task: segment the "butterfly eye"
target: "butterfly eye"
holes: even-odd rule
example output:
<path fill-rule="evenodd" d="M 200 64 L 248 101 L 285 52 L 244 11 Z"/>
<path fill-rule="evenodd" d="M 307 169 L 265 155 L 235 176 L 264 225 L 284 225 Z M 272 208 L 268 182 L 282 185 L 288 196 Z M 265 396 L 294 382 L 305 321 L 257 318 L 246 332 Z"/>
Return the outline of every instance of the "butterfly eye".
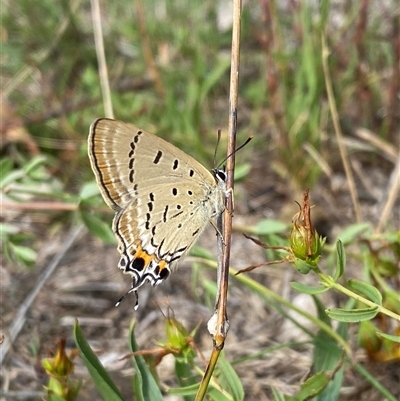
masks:
<path fill-rule="evenodd" d="M 226 182 L 226 178 L 227 179 L 225 171 L 221 169 L 216 169 L 214 172 L 217 179 L 223 182 Z"/>

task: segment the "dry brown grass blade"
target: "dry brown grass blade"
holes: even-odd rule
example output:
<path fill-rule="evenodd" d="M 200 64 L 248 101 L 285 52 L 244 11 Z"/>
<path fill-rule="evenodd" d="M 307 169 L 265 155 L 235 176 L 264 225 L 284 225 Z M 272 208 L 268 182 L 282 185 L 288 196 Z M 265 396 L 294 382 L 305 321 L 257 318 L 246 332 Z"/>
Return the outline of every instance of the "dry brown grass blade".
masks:
<path fill-rule="evenodd" d="M 141 39 L 140 42 L 142 47 L 143 57 L 147 67 L 149 75 L 152 81 L 159 96 L 163 98 L 165 97 L 165 88 L 158 69 L 152 52 L 150 40 L 147 30 L 146 18 L 145 13 L 144 5 L 142 0 L 135 0 L 134 2 L 136 10 L 136 13 L 139 31 Z"/>
<path fill-rule="evenodd" d="M 396 200 L 399 195 L 400 189 L 400 153 L 399 151 L 398 160 L 392 173 L 389 179 L 387 194 L 386 199 L 381 209 L 380 218 L 379 222 L 376 229 L 376 233 L 380 233 L 385 226 L 390 217 L 392 211 Z"/>
<path fill-rule="evenodd" d="M 329 50 L 326 43 L 325 32 L 322 35 L 322 60 L 326 87 L 332 119 L 338 146 L 346 176 L 357 222 L 362 222 L 362 216 L 357 190 L 349 161 L 348 154 L 344 142 L 343 134 L 340 126 L 338 112 L 335 102 L 333 91 L 331 78 L 328 65 Z"/>
<path fill-rule="evenodd" d="M 103 105 L 104 103 L 105 116 L 109 118 L 114 118 L 114 115 L 112 106 L 110 86 L 108 74 L 108 70 L 106 61 L 103 37 L 101 21 L 101 17 L 99 0 L 91 0 L 91 8 L 92 14 L 93 28 L 95 43 L 96 52 L 98 63 L 99 74 L 102 93 Z"/>

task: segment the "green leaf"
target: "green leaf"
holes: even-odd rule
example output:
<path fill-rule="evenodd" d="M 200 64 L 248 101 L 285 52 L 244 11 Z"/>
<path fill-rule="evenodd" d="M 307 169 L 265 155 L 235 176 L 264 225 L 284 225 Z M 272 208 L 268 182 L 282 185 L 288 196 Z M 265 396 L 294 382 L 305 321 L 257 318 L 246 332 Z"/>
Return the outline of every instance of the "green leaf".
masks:
<path fill-rule="evenodd" d="M 30 176 L 34 175 L 37 169 L 47 162 L 47 158 L 44 156 L 39 156 L 35 157 L 31 160 L 25 165 L 24 164 L 23 170 L 25 171 L 26 175 Z"/>
<path fill-rule="evenodd" d="M 215 257 L 211 252 L 204 248 L 198 245 L 195 245 L 190 251 L 190 255 L 196 257 L 198 257 L 210 260 L 215 260 Z"/>
<path fill-rule="evenodd" d="M 289 226 L 286 224 L 281 222 L 281 221 L 269 219 L 267 219 L 259 221 L 252 234 L 265 235 L 267 235 L 275 233 L 283 233 L 287 231 Z"/>
<path fill-rule="evenodd" d="M 392 335 L 387 334 L 379 331 L 375 331 L 377 335 L 381 337 L 389 340 L 395 342 L 400 343 L 400 336 Z"/>
<path fill-rule="evenodd" d="M 81 358 L 87 368 L 92 379 L 97 389 L 106 401 L 123 401 L 123 398 L 116 386 L 90 347 L 83 334 L 78 322 L 76 321 L 74 328 L 74 333 L 75 343 L 80 353 Z"/>
<path fill-rule="evenodd" d="M 80 199 L 85 200 L 89 199 L 90 198 L 99 195 L 100 192 L 98 187 L 96 181 L 92 181 L 88 183 L 86 183 L 84 184 L 81 189 L 80 194 Z"/>
<path fill-rule="evenodd" d="M 145 401 L 149 400 L 154 401 L 164 401 L 161 393 L 154 378 L 145 362 L 143 357 L 140 355 L 136 355 L 132 358 L 132 362 L 135 368 L 136 374 L 134 378 L 134 384 L 136 400 L 139 401 Z M 129 346 L 131 351 L 134 352 L 140 351 L 134 335 L 135 320 L 131 322 L 129 333 Z"/>
<path fill-rule="evenodd" d="M 357 309 L 351 310 L 347 310 L 338 308 L 326 309 L 325 311 L 328 316 L 333 319 L 338 321 L 351 323 L 364 321 L 369 320 L 373 318 L 377 315 L 378 311 L 378 307 L 372 307 L 374 308 Z"/>
<path fill-rule="evenodd" d="M 196 95 L 200 104 L 203 104 L 204 101 L 209 92 L 216 84 L 220 80 L 222 76 L 224 76 L 226 71 L 230 66 L 230 59 L 220 59 L 219 64 L 217 64 L 215 68 L 207 75 L 199 91 L 196 90 Z"/>
<path fill-rule="evenodd" d="M 244 399 L 244 391 L 242 383 L 236 372 L 230 363 L 226 360 L 225 355 L 219 358 L 218 365 L 218 380 L 223 387 L 233 396 L 233 401 L 240 401 Z"/>
<path fill-rule="evenodd" d="M 273 386 L 271 386 L 271 390 L 274 398 L 272 399 L 275 401 L 286 401 L 286 399 L 283 393 L 281 392 Z"/>
<path fill-rule="evenodd" d="M 349 226 L 341 232 L 338 236 L 338 237 L 344 245 L 351 243 L 354 239 L 356 239 L 358 235 L 362 233 L 365 234 L 365 233 L 370 231 L 370 223 L 360 223 Z"/>
<path fill-rule="evenodd" d="M 348 283 L 349 287 L 353 290 L 359 293 L 367 298 L 376 304 L 381 306 L 382 304 L 382 296 L 380 292 L 373 286 L 370 284 L 359 281 L 359 280 L 352 279 L 348 281 Z"/>
<path fill-rule="evenodd" d="M 319 287 L 311 286 L 296 282 L 291 282 L 290 284 L 292 288 L 299 292 L 300 292 L 313 295 L 323 293 L 329 290 L 329 288 L 327 287 Z"/>
<path fill-rule="evenodd" d="M 17 257 L 26 263 L 30 263 L 35 262 L 37 257 L 37 253 L 33 250 L 30 248 L 23 246 L 12 244 L 12 250 Z"/>
<path fill-rule="evenodd" d="M 290 397 L 286 397 L 286 401 L 302 401 L 311 400 L 323 391 L 329 383 L 331 379 L 330 373 L 325 372 L 321 372 L 306 380 L 305 382 L 301 384 L 301 388 L 298 394 L 294 396 Z"/>
<path fill-rule="evenodd" d="M 49 392 L 51 393 L 48 396 L 48 401 L 66 401 L 66 398 L 60 396 L 54 393 Z"/>
<path fill-rule="evenodd" d="M 339 238 L 336 243 L 337 259 L 337 267 L 336 271 L 334 275 L 334 280 L 335 282 L 342 276 L 346 262 L 346 256 L 344 247 L 342 242 Z"/>
<path fill-rule="evenodd" d="M 0 223 L 0 238 L 3 239 L 7 237 L 8 235 L 19 234 L 17 233 L 21 230 L 16 226 L 11 224 L 5 223 Z"/>
<path fill-rule="evenodd" d="M 84 223 L 91 233 L 96 236 L 103 240 L 104 242 L 112 244 L 116 243 L 116 240 L 111 228 L 110 224 L 105 222 L 95 215 L 91 213 L 81 210 L 81 216 Z"/>
<path fill-rule="evenodd" d="M 13 163 L 13 162 L 10 158 L 6 157 L 0 160 L 0 177 L 4 177 L 7 174 L 12 171 Z"/>
<path fill-rule="evenodd" d="M 196 395 L 197 391 L 198 391 L 199 385 L 197 382 L 196 384 L 192 384 L 187 386 L 176 388 L 169 388 L 167 391 L 168 394 L 181 396 L 183 397 L 188 396 L 192 396 Z"/>
<path fill-rule="evenodd" d="M 235 182 L 237 182 L 247 177 L 251 169 L 251 164 L 249 163 L 243 163 L 241 164 L 236 166 L 235 169 L 235 174 L 234 178 Z"/>
<path fill-rule="evenodd" d="M 15 182 L 20 179 L 24 177 L 25 177 L 25 173 L 21 170 L 17 169 L 19 170 L 14 170 L 5 175 L 0 175 L 1 178 L 0 183 L 0 188 L 4 188 L 5 187 L 11 183 Z"/>
<path fill-rule="evenodd" d="M 296 269 L 297 270 L 302 274 L 308 274 L 309 272 L 313 267 L 314 266 L 312 266 L 306 262 L 298 258 L 296 258 L 293 264 Z"/>
<path fill-rule="evenodd" d="M 324 331 L 320 330 L 317 334 L 314 341 L 315 345 L 313 355 L 313 367 L 315 372 L 329 372 L 331 379 L 327 385 L 322 391 L 316 399 L 321 401 L 324 400 L 334 401 L 339 399 L 340 391 L 342 384 L 344 368 L 343 367 L 343 350 L 338 345 L 336 341 Z M 335 371 L 335 374 L 330 373 Z"/>
<path fill-rule="evenodd" d="M 231 396 L 223 393 L 218 389 L 213 387 L 210 387 L 207 392 L 207 397 L 214 401 L 232 401 L 233 399 Z"/>

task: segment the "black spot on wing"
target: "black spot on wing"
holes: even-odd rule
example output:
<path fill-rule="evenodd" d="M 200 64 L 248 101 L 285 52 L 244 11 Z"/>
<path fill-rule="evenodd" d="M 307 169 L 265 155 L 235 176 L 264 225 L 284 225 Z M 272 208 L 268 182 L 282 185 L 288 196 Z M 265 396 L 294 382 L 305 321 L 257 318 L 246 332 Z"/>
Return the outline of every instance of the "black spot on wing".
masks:
<path fill-rule="evenodd" d="M 143 269 L 145 265 L 145 260 L 143 258 L 139 257 L 133 260 L 131 264 L 132 269 L 139 271 L 143 270 Z"/>
<path fill-rule="evenodd" d="M 163 217 L 163 222 L 166 222 L 167 220 L 167 215 L 169 207 L 167 204 L 164 210 Z"/>
<path fill-rule="evenodd" d="M 162 269 L 159 273 L 159 275 L 160 279 L 164 280 L 169 276 L 170 272 L 168 268 L 166 267 Z"/>
<path fill-rule="evenodd" d="M 158 151 L 156 156 L 153 162 L 154 164 L 158 164 L 162 156 L 162 151 Z"/>
<path fill-rule="evenodd" d="M 140 131 L 137 131 L 137 133 L 134 138 L 134 142 L 137 143 L 138 143 L 140 135 L 142 135 L 142 131 L 138 130 Z"/>

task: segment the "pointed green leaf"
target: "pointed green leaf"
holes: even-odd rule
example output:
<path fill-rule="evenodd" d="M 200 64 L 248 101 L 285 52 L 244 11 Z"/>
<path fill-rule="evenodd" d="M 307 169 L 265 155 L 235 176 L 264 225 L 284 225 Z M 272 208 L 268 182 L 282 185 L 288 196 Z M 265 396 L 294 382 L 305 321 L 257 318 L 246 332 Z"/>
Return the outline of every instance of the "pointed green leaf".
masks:
<path fill-rule="evenodd" d="M 291 282 L 290 284 L 292 288 L 293 288 L 297 291 L 308 294 L 312 294 L 312 295 L 324 293 L 330 289 L 327 287 L 319 287 L 311 286 L 296 282 Z"/>
<path fill-rule="evenodd" d="M 349 226 L 341 232 L 338 236 L 342 243 L 346 245 L 353 241 L 358 235 L 362 233 L 364 234 L 370 230 L 370 223 L 360 223 Z"/>
<path fill-rule="evenodd" d="M 114 244 L 116 240 L 111 228 L 110 224 L 105 222 L 95 215 L 84 210 L 81 210 L 81 216 L 84 223 L 89 230 L 92 234 L 98 237 L 107 243 Z"/>
<path fill-rule="evenodd" d="M 81 200 L 86 200 L 92 197 L 99 195 L 100 192 L 96 182 L 95 181 L 91 181 L 91 182 L 86 183 L 81 187 L 80 194 L 79 196 Z"/>
<path fill-rule="evenodd" d="M 14 163 L 13 162 L 10 158 L 6 157 L 5 157 L 0 160 L 0 177 L 3 177 L 11 171 Z"/>
<path fill-rule="evenodd" d="M 197 392 L 199 387 L 199 383 L 195 383 L 197 384 L 192 384 L 187 386 L 176 388 L 169 388 L 167 391 L 168 394 L 181 396 L 182 397 L 188 396 L 192 396 L 196 395 Z"/>
<path fill-rule="evenodd" d="M 116 386 L 90 347 L 83 334 L 77 321 L 74 326 L 74 333 L 75 343 L 80 353 L 81 358 L 88 370 L 98 391 L 106 401 L 123 401 L 123 398 Z"/>
<path fill-rule="evenodd" d="M 308 263 L 298 258 L 296 258 L 294 262 L 294 267 L 302 274 L 308 274 L 309 272 L 313 267 Z"/>
<path fill-rule="evenodd" d="M 285 395 L 276 388 L 273 386 L 271 386 L 271 390 L 274 398 L 272 399 L 275 401 L 286 401 Z"/>
<path fill-rule="evenodd" d="M 342 386 L 343 374 L 343 351 L 336 341 L 324 331 L 320 330 L 317 334 L 314 340 L 315 345 L 313 355 L 313 367 L 315 372 L 329 372 L 331 379 L 327 386 L 321 392 L 316 399 L 320 401 L 325 400 L 335 401 L 339 399 L 340 391 Z M 335 372 L 334 376 L 331 372 Z"/>
<path fill-rule="evenodd" d="M 212 89 L 221 78 L 221 77 L 225 75 L 226 70 L 230 67 L 230 59 L 221 59 L 214 69 L 208 74 L 207 74 L 206 78 L 202 84 L 201 88 L 195 92 L 199 102 L 201 104 L 203 103 L 210 90 Z"/>
<path fill-rule="evenodd" d="M 326 309 L 325 311 L 329 317 L 333 319 L 338 321 L 351 323 L 364 321 L 369 320 L 375 317 L 378 312 L 378 306 L 373 308 L 357 309 L 351 310 L 347 310 L 338 308 Z"/>
<path fill-rule="evenodd" d="M 313 399 L 324 390 L 331 380 L 331 376 L 330 372 L 320 372 L 306 380 L 304 383 L 302 383 L 300 391 L 294 396 L 285 397 L 286 401 L 305 401 Z"/>
<path fill-rule="evenodd" d="M 17 234 L 18 233 L 20 229 L 16 226 L 11 224 L 5 223 L 0 223 L 0 238 L 3 239 L 7 237 L 9 235 Z"/>
<path fill-rule="evenodd" d="M 394 342 L 400 343 L 400 336 L 392 335 L 387 334 L 379 331 L 376 331 L 376 334 L 379 336 L 387 339 Z"/>
<path fill-rule="evenodd" d="M 346 256 L 344 247 L 342 242 L 339 238 L 336 243 L 337 261 L 337 266 L 336 271 L 334 275 L 334 280 L 335 282 L 342 276 L 346 262 Z"/>
<path fill-rule="evenodd" d="M 235 183 L 238 182 L 246 177 L 247 177 L 250 172 L 251 168 L 251 164 L 249 163 L 244 163 L 237 165 L 235 168 L 235 173 L 234 177 Z"/>
<path fill-rule="evenodd" d="M 35 262 L 37 257 L 37 253 L 33 250 L 30 248 L 23 246 L 12 244 L 12 249 L 16 256 L 21 259 L 26 263 L 30 263 Z"/>
<path fill-rule="evenodd" d="M 0 175 L 0 188 L 3 188 L 9 184 L 14 182 L 24 177 L 25 175 L 25 173 L 21 170 L 17 169 L 19 170 L 14 170 L 5 175 L 1 174 Z"/>
<path fill-rule="evenodd" d="M 381 306 L 382 304 L 382 296 L 380 292 L 373 286 L 372 285 L 358 280 L 353 279 L 348 281 L 348 284 L 351 289 L 359 293 L 367 298 L 376 304 Z"/>
<path fill-rule="evenodd" d="M 48 401 L 66 401 L 66 398 L 56 395 L 58 394 L 52 393 L 50 390 L 50 394 L 48 396 Z M 45 399 L 44 397 L 43 399 Z"/>
<path fill-rule="evenodd" d="M 242 383 L 232 365 L 226 360 L 225 355 L 222 356 L 224 357 L 220 357 L 218 363 L 218 380 L 221 384 L 228 392 L 228 393 L 232 395 L 234 401 L 242 401 L 244 398 L 244 391 Z"/>
<path fill-rule="evenodd" d="M 263 220 L 261 220 L 256 226 L 252 234 L 265 235 L 267 235 L 275 233 L 282 233 L 287 231 L 288 229 L 288 225 L 277 220 L 267 219 Z"/>
<path fill-rule="evenodd" d="M 36 156 L 25 165 L 24 165 L 23 169 L 27 175 L 33 176 L 39 167 L 46 163 L 47 159 L 45 156 Z M 41 174 L 38 175 L 41 176 Z"/>
<path fill-rule="evenodd" d="M 137 401 L 145 401 L 149 400 L 154 401 L 163 401 L 162 395 L 154 378 L 145 362 L 144 358 L 140 355 L 136 355 L 132 358 L 132 362 L 135 368 L 136 374 L 134 380 L 134 386 L 136 391 L 135 395 Z M 134 334 L 135 321 L 133 320 L 130 326 L 129 335 L 129 345 L 132 352 L 135 352 L 139 350 Z"/>

